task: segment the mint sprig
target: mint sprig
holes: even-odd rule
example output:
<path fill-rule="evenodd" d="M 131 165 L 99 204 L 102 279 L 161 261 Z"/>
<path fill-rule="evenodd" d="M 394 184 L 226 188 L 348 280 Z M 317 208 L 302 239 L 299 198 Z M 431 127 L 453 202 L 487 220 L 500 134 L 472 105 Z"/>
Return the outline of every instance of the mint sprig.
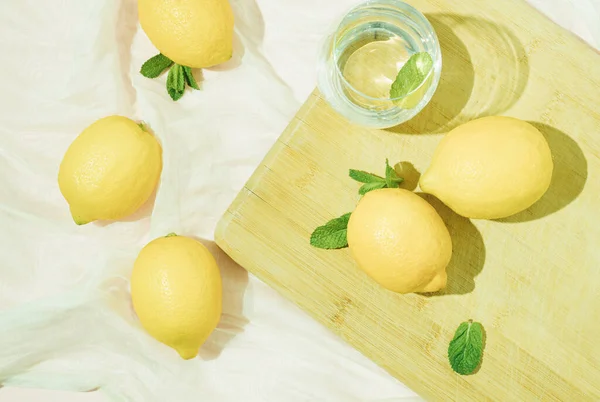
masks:
<path fill-rule="evenodd" d="M 387 185 L 385 181 L 381 181 L 383 182 L 378 182 L 366 183 L 361 186 L 358 191 L 360 195 L 364 195 L 369 192 L 375 190 L 385 188 Z"/>
<path fill-rule="evenodd" d="M 398 188 L 400 184 L 405 180 L 398 175 L 392 166 L 391 167 L 387 158 L 386 163 L 385 177 L 381 177 L 372 173 L 359 170 L 349 169 L 349 176 L 356 181 L 364 184 L 359 189 L 359 194 L 364 195 L 371 191 L 384 188 Z"/>
<path fill-rule="evenodd" d="M 404 180 L 403 178 L 399 177 L 397 173 L 394 168 L 390 165 L 388 159 L 386 159 L 386 175 L 385 180 L 387 189 L 388 188 L 399 188 L 399 184 L 401 184 Z"/>
<path fill-rule="evenodd" d="M 176 63 L 169 71 L 166 83 L 167 90 L 171 98 L 175 101 L 179 100 L 183 96 L 185 89 L 185 79 L 183 69 L 184 68 Z"/>
<path fill-rule="evenodd" d="M 349 176 L 356 181 L 363 183 L 385 182 L 385 179 L 381 177 L 374 174 L 359 170 L 350 169 L 349 172 Z"/>
<path fill-rule="evenodd" d="M 326 249 L 336 249 L 348 247 L 347 238 L 347 226 L 352 213 L 346 213 L 338 218 L 332 219 L 325 224 L 316 228 L 311 235 L 310 244 L 315 247 Z M 384 188 L 398 188 L 399 184 L 403 182 L 403 178 L 399 177 L 386 158 L 386 176 L 382 177 L 366 171 L 351 169 L 349 171 L 349 176 L 354 180 L 363 184 L 358 191 L 361 196 L 371 191 Z"/>
<path fill-rule="evenodd" d="M 146 61 L 141 67 L 140 72 L 144 77 L 151 78 L 158 78 L 165 70 L 169 69 L 166 84 L 167 91 L 170 97 L 175 101 L 179 100 L 185 92 L 186 85 L 194 89 L 199 90 L 199 86 L 193 75 L 191 68 L 177 64 L 161 53 L 159 53 Z"/>
<path fill-rule="evenodd" d="M 347 238 L 347 227 L 351 214 L 352 213 L 347 213 L 339 217 L 331 220 L 326 223 L 326 224 L 316 228 L 313 232 L 310 239 L 310 244 L 315 247 L 326 249 L 336 249 L 348 247 Z"/>
<path fill-rule="evenodd" d="M 448 356 L 452 369 L 457 373 L 463 375 L 468 375 L 473 373 L 480 366 L 482 358 L 484 345 L 484 331 L 483 327 L 480 323 L 470 320 L 460 324 L 455 333 L 454 337 L 449 345 L 448 352 Z"/>

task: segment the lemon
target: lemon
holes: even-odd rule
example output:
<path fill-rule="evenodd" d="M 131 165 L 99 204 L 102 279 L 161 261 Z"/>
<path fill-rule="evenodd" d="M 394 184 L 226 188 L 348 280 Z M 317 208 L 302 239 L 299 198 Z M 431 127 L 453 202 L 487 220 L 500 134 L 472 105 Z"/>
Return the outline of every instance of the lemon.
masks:
<path fill-rule="evenodd" d="M 519 119 L 509 117 L 494 116 L 477 119 L 464 124 L 450 131 L 441 141 L 435 151 L 430 166 L 420 179 L 420 188 L 425 192 L 434 195 L 457 213 L 468 218 L 483 219 L 495 219 L 509 216 L 526 209 L 540 199 L 550 186 L 553 169 L 553 164 L 551 152 L 547 142 L 541 132 L 532 125 Z"/>
<path fill-rule="evenodd" d="M 452 256 L 452 243 L 450 235 L 443 221 L 434 208 L 422 198 L 408 190 L 387 188 L 369 192 L 359 202 L 349 219 L 347 231 L 347 239 L 350 252 L 359 267 L 386 289 L 403 294 L 408 293 L 435 292 L 445 287 L 447 279 L 446 268 Z"/>
<path fill-rule="evenodd" d="M 138 7 L 139 20 L 142 28 L 156 48 L 165 56 L 180 65 L 195 68 L 204 68 L 223 63 L 232 57 L 233 47 L 233 36 L 234 18 L 232 8 L 227 0 L 138 0 Z"/>
<path fill-rule="evenodd" d="M 173 234 L 150 241 L 141 251 L 135 262 L 131 277 L 131 295 L 134 309 L 143 327 L 152 337 L 176 350 L 183 359 L 190 359 L 196 356 L 200 347 L 217 326 L 222 310 L 222 283 L 219 269 L 214 258 L 208 249 L 198 241 L 187 237 Z"/>
<path fill-rule="evenodd" d="M 98 120 L 85 129 L 81 133 L 69 146 L 61 162 L 58 175 L 58 182 L 61 193 L 69 204 L 72 217 L 76 224 L 81 225 L 97 220 L 105 219 L 116 220 L 130 215 L 146 202 L 156 187 L 162 170 L 161 148 L 156 138 L 141 125 L 123 116 L 110 116 Z"/>

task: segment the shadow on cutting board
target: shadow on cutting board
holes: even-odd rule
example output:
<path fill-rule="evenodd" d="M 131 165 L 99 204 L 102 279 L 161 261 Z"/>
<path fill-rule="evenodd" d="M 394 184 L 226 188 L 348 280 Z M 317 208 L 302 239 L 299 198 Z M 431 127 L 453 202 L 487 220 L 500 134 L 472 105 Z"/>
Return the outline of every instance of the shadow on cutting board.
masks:
<path fill-rule="evenodd" d="M 459 215 L 454 212 L 435 197 L 431 195 L 422 193 L 417 193 L 434 207 L 446 225 L 451 236 L 453 250 L 450 262 L 446 269 L 448 277 L 446 288 L 439 292 L 424 295 L 430 297 L 454 294 L 466 294 L 472 292 L 475 288 L 475 278 L 482 271 L 485 261 L 486 251 L 483 238 L 479 231 L 470 220 Z"/>
<path fill-rule="evenodd" d="M 587 178 L 587 162 L 582 150 L 574 140 L 563 132 L 546 124 L 535 122 L 529 122 L 537 128 L 545 137 L 551 149 L 554 166 L 550 187 L 540 200 L 526 210 L 509 217 L 497 220 L 498 222 L 513 223 L 531 221 L 547 216 L 562 209 L 575 200 L 584 188 Z"/>
<path fill-rule="evenodd" d="M 529 75 L 528 57 L 522 43 L 508 29 L 492 22 L 472 17 L 452 14 L 425 14 L 437 33 L 442 53 L 442 69 L 440 83 L 431 101 L 419 114 L 409 121 L 387 130 L 398 133 L 413 134 L 426 134 L 445 133 L 461 124 L 478 117 L 501 114 L 512 106 L 523 94 Z"/>
<path fill-rule="evenodd" d="M 230 341 L 238 334 L 243 332 L 245 326 L 249 321 L 243 314 L 244 295 L 248 284 L 248 272 L 236 263 L 228 256 L 212 241 L 201 239 L 196 239 L 205 245 L 215 258 L 220 270 L 223 284 L 223 301 L 221 318 L 217 327 L 202 346 L 199 353 L 200 357 L 204 360 L 211 360 L 217 358 Z"/>

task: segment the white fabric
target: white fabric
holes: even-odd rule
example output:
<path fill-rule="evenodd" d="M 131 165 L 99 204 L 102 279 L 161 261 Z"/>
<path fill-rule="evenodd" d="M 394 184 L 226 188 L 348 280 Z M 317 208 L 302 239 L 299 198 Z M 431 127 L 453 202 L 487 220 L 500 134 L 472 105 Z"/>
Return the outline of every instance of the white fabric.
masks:
<path fill-rule="evenodd" d="M 135 0 L 5 0 L 0 3 L 0 44 L 3 73 L 0 77 L 0 346 L 0 382 L 7 386 L 83 391 L 100 388 L 108 401 L 216 401 L 344 401 L 416 401 L 415 394 L 233 262 L 210 241 L 217 221 L 314 86 L 317 46 L 332 22 L 356 0 L 231 0 L 236 14 L 236 52 L 232 62 L 203 72 L 202 91 L 189 92 L 176 104 L 167 97 L 164 77 L 150 81 L 138 73 L 141 63 L 156 52 L 138 25 Z M 135 255 L 147 241 L 171 231 L 203 239 L 217 257 L 224 280 L 224 312 L 220 325 L 194 361 L 182 361 L 172 349 L 155 342 L 139 327 L 129 301 L 128 278 Z M 108 114 L 120 114 L 148 122 L 164 146 L 164 170 L 155 201 L 126 222 L 75 226 L 56 184 L 57 169 L 67 146 L 85 126 Z M 557 22 L 600 47 L 600 0 L 529 0 Z"/>

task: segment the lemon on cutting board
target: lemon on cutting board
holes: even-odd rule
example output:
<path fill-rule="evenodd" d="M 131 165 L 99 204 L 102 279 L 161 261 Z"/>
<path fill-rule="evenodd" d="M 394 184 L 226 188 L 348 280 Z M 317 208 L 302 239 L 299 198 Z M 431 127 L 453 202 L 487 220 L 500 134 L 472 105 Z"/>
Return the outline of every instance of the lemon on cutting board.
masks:
<path fill-rule="evenodd" d="M 156 340 L 175 349 L 183 359 L 191 359 L 196 356 L 200 348 L 218 324 L 222 310 L 222 282 L 219 269 L 213 256 L 205 246 L 192 238 L 172 234 L 150 241 L 141 251 L 135 261 L 131 277 L 131 295 L 134 309 L 144 329 Z"/>
<path fill-rule="evenodd" d="M 61 193 L 69 205 L 72 217 L 76 224 L 81 225 L 97 220 L 115 220 L 123 218 L 135 212 L 147 201 L 156 187 L 162 170 L 161 147 L 156 138 L 141 125 L 130 119 L 122 116 L 108 116 L 98 120 L 83 130 L 69 146 L 59 167 L 58 182 Z"/>
<path fill-rule="evenodd" d="M 233 35 L 234 19 L 233 12 L 228 0 L 138 0 L 138 10 L 140 25 L 156 48 L 165 56 L 179 65 L 194 68 L 207 68 L 224 62 L 232 58 L 233 46 Z"/>
<path fill-rule="evenodd" d="M 491 116 L 473 120 L 454 129 L 444 136 L 435 151 L 430 165 L 420 179 L 421 190 L 437 197 L 457 213 L 465 217 L 479 219 L 496 219 L 506 217 L 525 210 L 541 198 L 550 186 L 553 170 L 552 155 L 546 139 L 536 127 L 519 119 L 500 116 Z"/>
<path fill-rule="evenodd" d="M 452 239 L 443 221 L 434 208 L 425 200 L 411 191 L 397 188 L 385 188 L 368 192 L 360 201 L 350 216 L 347 229 L 347 239 L 350 252 L 360 268 L 386 289 L 400 293 L 422 293 L 439 291 L 445 287 L 447 279 L 446 268 L 452 256 Z"/>

